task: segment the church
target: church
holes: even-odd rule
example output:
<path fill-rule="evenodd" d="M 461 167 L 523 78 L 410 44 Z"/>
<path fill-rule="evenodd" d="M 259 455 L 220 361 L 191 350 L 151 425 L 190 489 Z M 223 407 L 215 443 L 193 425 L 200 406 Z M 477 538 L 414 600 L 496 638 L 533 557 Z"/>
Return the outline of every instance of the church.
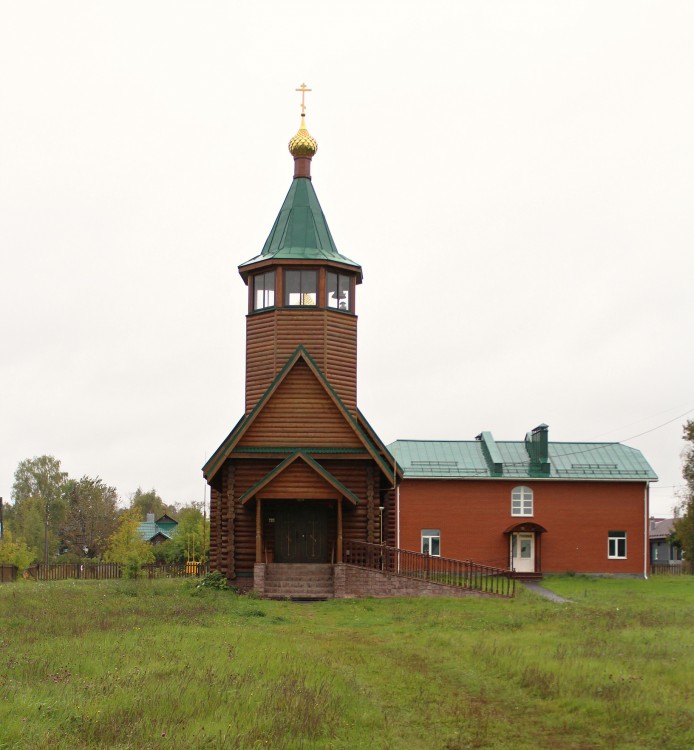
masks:
<path fill-rule="evenodd" d="M 247 288 L 245 412 L 202 469 L 210 488 L 210 565 L 240 589 L 254 588 L 260 595 L 317 598 L 357 595 L 451 595 L 445 582 L 484 578 L 488 589 L 519 573 L 530 578 L 561 571 L 642 574 L 646 570 L 648 539 L 648 484 L 657 478 L 638 451 L 618 444 L 551 444 L 544 424 L 517 443 L 496 442 L 489 431 L 468 442 L 400 441 L 386 447 L 357 405 L 357 290 L 362 281 L 362 266 L 338 252 L 313 186 L 310 167 L 318 145 L 306 128 L 303 84 L 301 126 L 288 145 L 295 166 L 291 185 L 260 254 L 240 264 L 238 271 Z"/>

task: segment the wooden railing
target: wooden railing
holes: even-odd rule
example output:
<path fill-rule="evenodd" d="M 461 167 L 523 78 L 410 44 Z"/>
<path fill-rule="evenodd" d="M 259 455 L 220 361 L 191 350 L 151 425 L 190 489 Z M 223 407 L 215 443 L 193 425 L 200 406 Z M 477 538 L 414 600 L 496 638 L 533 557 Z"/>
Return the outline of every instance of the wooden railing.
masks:
<path fill-rule="evenodd" d="M 469 560 L 459 560 L 433 556 L 411 551 L 380 545 L 354 541 L 345 541 L 343 561 L 347 564 L 416 579 L 512 598 L 515 594 L 515 579 L 511 570 L 483 565 Z"/>

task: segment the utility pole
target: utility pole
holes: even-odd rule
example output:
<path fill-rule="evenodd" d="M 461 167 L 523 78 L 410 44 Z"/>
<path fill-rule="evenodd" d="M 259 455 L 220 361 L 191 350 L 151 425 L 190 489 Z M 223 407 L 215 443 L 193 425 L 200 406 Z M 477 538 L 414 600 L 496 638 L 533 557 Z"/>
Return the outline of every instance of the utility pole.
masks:
<path fill-rule="evenodd" d="M 49 517 L 49 505 L 47 499 L 45 502 L 45 517 L 44 540 L 44 562 L 47 570 L 48 570 L 49 558 L 49 545 L 48 541 L 49 537 L 48 533 Z"/>
<path fill-rule="evenodd" d="M 0 542 L 4 540 L 4 531 L 3 510 L 3 499 L 4 498 L 0 497 Z"/>

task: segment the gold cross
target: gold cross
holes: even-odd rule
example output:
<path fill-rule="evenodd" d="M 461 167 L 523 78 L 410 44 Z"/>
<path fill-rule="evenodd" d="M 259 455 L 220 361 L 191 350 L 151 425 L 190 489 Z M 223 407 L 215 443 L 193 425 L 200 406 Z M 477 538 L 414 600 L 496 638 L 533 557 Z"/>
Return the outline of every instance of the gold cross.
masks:
<path fill-rule="evenodd" d="M 303 117 L 305 114 L 305 93 L 313 90 L 309 88 L 308 89 L 305 83 L 302 83 L 300 87 L 295 89 L 296 92 L 301 91 L 302 95 L 301 107 L 302 109 L 301 113 Z"/>

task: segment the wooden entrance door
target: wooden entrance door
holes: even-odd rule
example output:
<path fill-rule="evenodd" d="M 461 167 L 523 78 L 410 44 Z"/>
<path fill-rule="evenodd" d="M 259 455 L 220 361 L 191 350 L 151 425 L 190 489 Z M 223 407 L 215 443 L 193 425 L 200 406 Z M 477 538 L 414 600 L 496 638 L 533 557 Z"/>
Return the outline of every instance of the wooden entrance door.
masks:
<path fill-rule="evenodd" d="M 329 563 L 327 551 L 327 534 L 328 518 L 327 509 L 324 504 L 288 501 L 276 509 L 275 516 L 275 561 L 279 563 Z"/>
<path fill-rule="evenodd" d="M 522 572 L 535 572 L 535 536 L 534 532 L 519 532 L 511 534 L 511 566 L 515 571 Z"/>

